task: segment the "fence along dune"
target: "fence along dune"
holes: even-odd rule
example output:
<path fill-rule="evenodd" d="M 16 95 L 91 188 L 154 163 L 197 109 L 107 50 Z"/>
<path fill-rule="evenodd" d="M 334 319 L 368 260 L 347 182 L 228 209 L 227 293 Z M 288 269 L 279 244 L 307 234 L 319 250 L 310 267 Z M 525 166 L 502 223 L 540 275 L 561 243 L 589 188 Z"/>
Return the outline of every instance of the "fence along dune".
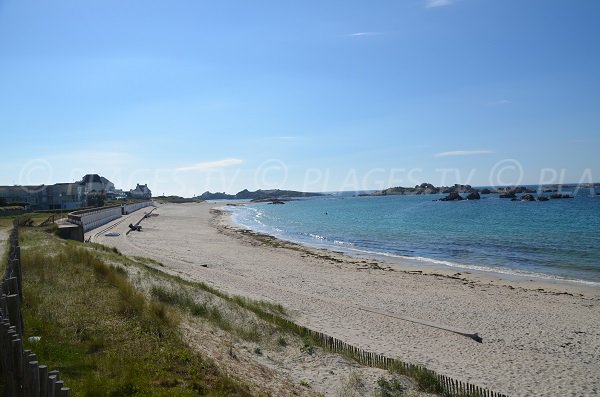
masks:
<path fill-rule="evenodd" d="M 0 286 L 0 373 L 4 388 L 4 397 L 67 397 L 71 396 L 71 391 L 60 379 L 60 373 L 56 370 L 51 370 L 46 366 L 38 362 L 36 355 L 30 351 L 23 349 L 24 324 L 21 309 L 21 304 L 23 300 L 22 287 L 21 257 L 19 242 L 19 223 L 15 220 L 9 239 L 9 247 L 8 262 Z"/>
<path fill-rule="evenodd" d="M 23 300 L 22 287 L 21 259 L 19 241 L 19 224 L 16 220 L 9 238 L 9 249 L 8 262 L 0 287 L 0 371 L 4 385 L 4 395 L 8 397 L 16 396 L 55 397 L 70 396 L 71 390 L 61 381 L 59 372 L 39 363 L 33 353 L 23 349 L 24 324 L 20 306 Z M 399 359 L 367 351 L 321 332 L 302 326 L 278 314 L 264 309 L 259 306 L 244 304 L 244 300 L 232 297 L 202 284 L 197 285 L 205 287 L 222 298 L 233 301 L 252 311 L 261 318 L 308 339 L 313 343 L 329 351 L 347 356 L 363 365 L 387 370 L 414 378 L 421 387 L 427 391 L 450 397 L 506 397 L 506 395 L 468 383 L 459 381 L 437 373 L 422 366 L 405 362 Z"/>

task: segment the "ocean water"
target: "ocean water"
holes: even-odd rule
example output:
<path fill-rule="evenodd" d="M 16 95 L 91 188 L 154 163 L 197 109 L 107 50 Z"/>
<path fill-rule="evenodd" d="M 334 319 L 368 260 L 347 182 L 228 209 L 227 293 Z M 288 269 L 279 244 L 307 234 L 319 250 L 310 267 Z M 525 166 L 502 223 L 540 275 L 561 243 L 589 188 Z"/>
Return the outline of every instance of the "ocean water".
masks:
<path fill-rule="evenodd" d="M 583 283 L 600 287 L 600 197 L 589 190 L 580 190 L 574 199 L 562 199 L 543 202 L 514 202 L 491 194 L 478 201 L 445 202 L 433 201 L 443 195 L 409 196 L 356 197 L 339 195 L 302 199 L 281 205 L 272 205 L 264 203 L 249 204 L 243 207 L 227 207 L 233 212 L 232 219 L 242 226 L 286 240 L 361 256 L 383 259 L 387 262 L 409 264 L 416 269 L 426 267 L 447 267 L 462 271 L 479 271 L 499 273 L 512 277 L 522 277 Z"/>

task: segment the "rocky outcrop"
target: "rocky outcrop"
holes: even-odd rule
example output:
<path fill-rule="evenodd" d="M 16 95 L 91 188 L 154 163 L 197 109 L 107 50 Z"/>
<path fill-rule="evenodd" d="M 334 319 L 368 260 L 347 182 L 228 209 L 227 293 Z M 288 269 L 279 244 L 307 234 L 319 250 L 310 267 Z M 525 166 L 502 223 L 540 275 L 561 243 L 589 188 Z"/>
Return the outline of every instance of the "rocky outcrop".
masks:
<path fill-rule="evenodd" d="M 487 188 L 485 188 L 481 190 L 481 194 L 486 194 L 486 195 L 491 193 L 491 190 Z"/>
<path fill-rule="evenodd" d="M 321 193 L 304 192 L 287 190 L 271 189 L 273 190 L 262 190 L 260 189 L 253 192 L 245 189 L 234 195 L 223 193 L 212 193 L 207 191 L 198 197 L 204 200 L 229 199 L 269 200 L 270 201 L 274 199 L 278 199 L 296 197 L 302 197 L 325 196 Z"/>
<path fill-rule="evenodd" d="M 536 199 L 533 195 L 528 193 L 529 194 L 524 194 L 521 198 L 522 201 L 536 201 Z"/>
<path fill-rule="evenodd" d="M 508 191 L 505 193 L 499 195 L 500 198 L 509 198 L 511 199 L 516 198 L 516 193 L 513 189 L 512 191 Z"/>
<path fill-rule="evenodd" d="M 459 193 L 455 192 L 451 192 L 451 193 L 446 196 L 446 197 L 439 199 L 439 201 L 458 201 L 463 200 L 463 198 Z"/>
<path fill-rule="evenodd" d="M 469 200 L 477 200 L 481 199 L 480 195 L 477 191 L 473 191 L 467 195 L 466 199 Z"/>
<path fill-rule="evenodd" d="M 538 196 L 537 199 L 539 201 L 549 201 L 549 198 L 545 196 Z"/>
<path fill-rule="evenodd" d="M 554 193 L 550 195 L 551 200 L 552 199 L 559 199 L 570 198 L 574 198 L 573 196 L 569 194 Z"/>

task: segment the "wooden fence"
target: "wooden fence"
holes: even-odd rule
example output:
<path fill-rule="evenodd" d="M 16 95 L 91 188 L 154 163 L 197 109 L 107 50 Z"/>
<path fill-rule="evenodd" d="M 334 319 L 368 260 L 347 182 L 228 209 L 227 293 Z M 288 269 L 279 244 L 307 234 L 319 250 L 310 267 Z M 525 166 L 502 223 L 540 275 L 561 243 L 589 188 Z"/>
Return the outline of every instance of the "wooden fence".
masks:
<path fill-rule="evenodd" d="M 398 359 L 367 351 L 351 345 L 343 341 L 320 332 L 312 330 L 280 316 L 260 309 L 252 310 L 260 317 L 291 331 L 303 337 L 307 337 L 315 344 L 329 351 L 347 356 L 363 365 L 384 369 L 411 377 L 428 390 L 446 397 L 509 397 L 505 394 L 496 392 L 465 382 L 460 381 L 437 373 L 422 366 L 404 362 Z"/>
<path fill-rule="evenodd" d="M 70 389 L 65 387 L 57 371 L 49 371 L 47 366 L 39 364 L 34 354 L 23 349 L 22 338 L 24 334 L 24 326 L 20 306 L 22 299 L 22 283 L 20 249 L 18 234 L 19 223 L 15 223 L 10 239 L 8 264 L 0 286 L 0 372 L 4 387 L 4 396 L 9 397 L 70 397 Z M 422 366 L 404 362 L 398 359 L 367 351 L 325 334 L 297 324 L 292 321 L 270 312 L 255 307 L 251 308 L 259 317 L 278 325 L 310 340 L 315 344 L 329 351 L 345 355 L 363 365 L 384 369 L 411 377 L 432 392 L 448 397 L 508 397 L 507 395 L 492 391 L 466 382 L 462 382 L 437 373 Z"/>
<path fill-rule="evenodd" d="M 22 287 L 21 259 L 18 233 L 19 224 L 16 220 L 9 238 L 9 253 L 7 266 L 0 285 L 0 373 L 3 386 L 3 395 L 7 397 L 69 397 L 71 392 L 60 379 L 59 370 L 49 371 L 48 367 L 39 363 L 35 354 L 28 350 L 23 349 L 24 324 L 20 308 L 23 298 Z"/>

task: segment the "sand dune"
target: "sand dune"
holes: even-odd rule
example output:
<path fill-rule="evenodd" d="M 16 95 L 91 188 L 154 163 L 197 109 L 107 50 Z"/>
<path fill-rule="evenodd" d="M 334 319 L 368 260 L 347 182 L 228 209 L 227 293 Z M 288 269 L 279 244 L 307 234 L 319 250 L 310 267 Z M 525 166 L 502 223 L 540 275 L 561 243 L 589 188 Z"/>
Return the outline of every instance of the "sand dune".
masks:
<path fill-rule="evenodd" d="M 346 257 L 336 253 L 311 249 L 238 230 L 229 223 L 227 216 L 211 210 L 216 204 L 161 205 L 157 212 L 161 215 L 142 221 L 144 232 L 125 235 L 128 222 L 123 222 L 110 230 L 122 233 L 117 237 L 105 237 L 97 230 L 91 232 L 95 241 L 116 247 L 126 254 L 146 256 L 161 262 L 172 272 L 213 285 L 229 293 L 278 302 L 292 311 L 295 321 L 369 350 L 424 365 L 442 374 L 515 396 L 591 396 L 600 395 L 600 289 L 571 284 L 546 284 L 530 281 L 503 280 L 485 275 L 436 271 L 432 274 L 414 274 L 415 268 L 392 267 L 380 262 Z M 457 334 L 432 326 L 477 332 L 483 337 L 483 344 Z M 139 211 L 130 218 L 136 222 L 141 215 Z"/>

